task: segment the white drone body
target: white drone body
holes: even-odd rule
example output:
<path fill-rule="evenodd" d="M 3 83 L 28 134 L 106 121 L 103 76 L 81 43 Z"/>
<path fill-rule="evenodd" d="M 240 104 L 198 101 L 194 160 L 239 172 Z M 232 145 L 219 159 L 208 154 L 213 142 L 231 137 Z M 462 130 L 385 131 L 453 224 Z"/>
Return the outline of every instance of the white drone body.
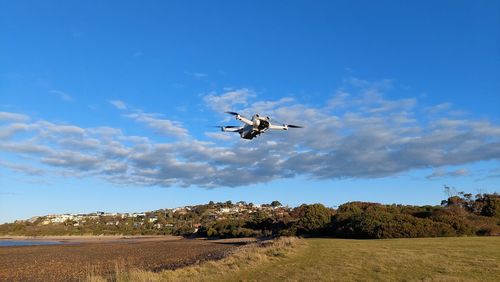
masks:
<path fill-rule="evenodd" d="M 246 139 L 252 139 L 265 132 L 268 130 L 287 130 L 290 128 L 302 128 L 302 126 L 293 125 L 287 124 L 277 125 L 271 124 L 269 117 L 261 117 L 257 114 L 253 115 L 251 120 L 235 112 L 225 112 L 235 116 L 235 118 L 245 124 L 241 126 L 219 126 L 220 130 L 224 132 L 236 132 L 240 134 L 241 138 Z"/>

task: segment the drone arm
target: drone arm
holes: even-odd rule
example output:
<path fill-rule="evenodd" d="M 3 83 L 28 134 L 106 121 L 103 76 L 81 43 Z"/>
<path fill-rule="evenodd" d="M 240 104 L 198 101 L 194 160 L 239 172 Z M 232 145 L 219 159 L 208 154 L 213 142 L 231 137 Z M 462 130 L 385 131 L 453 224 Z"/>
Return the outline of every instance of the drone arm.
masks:
<path fill-rule="evenodd" d="M 270 130 L 288 130 L 288 127 L 285 125 L 276 125 L 270 124 L 269 127 Z"/>
<path fill-rule="evenodd" d="M 236 115 L 235 118 L 248 125 L 253 125 L 253 122 L 250 120 L 240 115 Z"/>

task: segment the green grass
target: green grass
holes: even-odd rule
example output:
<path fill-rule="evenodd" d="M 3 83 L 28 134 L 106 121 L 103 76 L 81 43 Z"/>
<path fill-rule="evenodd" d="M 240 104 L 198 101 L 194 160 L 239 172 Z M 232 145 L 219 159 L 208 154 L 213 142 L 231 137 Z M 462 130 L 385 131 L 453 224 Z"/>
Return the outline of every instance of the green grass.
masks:
<path fill-rule="evenodd" d="M 318 281 L 365 281 L 369 280 L 390 281 L 413 281 L 417 280 L 434 281 L 500 281 L 500 237 L 460 237 L 458 238 L 434 238 L 375 240 L 317 239 L 305 239 L 305 244 L 299 245 L 294 252 L 258 264 L 228 272 L 214 279 L 220 281 Z"/>

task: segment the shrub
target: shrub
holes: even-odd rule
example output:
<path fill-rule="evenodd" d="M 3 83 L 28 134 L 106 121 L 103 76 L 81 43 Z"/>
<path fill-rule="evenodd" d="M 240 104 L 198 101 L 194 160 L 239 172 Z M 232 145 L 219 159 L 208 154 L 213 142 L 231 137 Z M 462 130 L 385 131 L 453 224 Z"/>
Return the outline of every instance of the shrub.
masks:
<path fill-rule="evenodd" d="M 331 210 L 327 208 L 321 204 L 314 204 L 310 205 L 302 205 L 294 210 L 293 214 L 299 218 L 295 225 L 298 234 L 317 234 L 325 231 L 329 228 L 332 214 Z"/>

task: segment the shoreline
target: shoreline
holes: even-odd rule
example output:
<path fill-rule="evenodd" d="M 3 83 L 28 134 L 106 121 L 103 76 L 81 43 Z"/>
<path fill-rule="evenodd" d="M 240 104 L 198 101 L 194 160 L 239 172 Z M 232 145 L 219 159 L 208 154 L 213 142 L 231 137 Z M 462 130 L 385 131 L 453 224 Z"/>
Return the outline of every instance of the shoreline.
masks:
<path fill-rule="evenodd" d="M 216 243 L 235 244 L 240 244 L 240 245 L 252 243 L 263 240 L 261 238 L 249 237 L 236 238 L 210 239 L 202 237 L 190 238 L 186 238 L 181 236 L 167 235 L 59 235 L 55 236 L 0 236 L 0 242 L 19 241 L 52 242 L 76 244 L 105 243 L 126 243 L 149 242 L 170 242 L 187 240 L 204 241 L 208 241 Z"/>
<path fill-rule="evenodd" d="M 6 236 L 2 235 L 4 236 L 0 236 L 0 241 L 34 241 L 57 242 L 85 243 L 108 242 L 124 242 L 137 241 L 139 240 L 143 242 L 146 241 L 175 241 L 183 239 L 183 236 L 163 235 L 68 235 L 46 236 Z"/>

